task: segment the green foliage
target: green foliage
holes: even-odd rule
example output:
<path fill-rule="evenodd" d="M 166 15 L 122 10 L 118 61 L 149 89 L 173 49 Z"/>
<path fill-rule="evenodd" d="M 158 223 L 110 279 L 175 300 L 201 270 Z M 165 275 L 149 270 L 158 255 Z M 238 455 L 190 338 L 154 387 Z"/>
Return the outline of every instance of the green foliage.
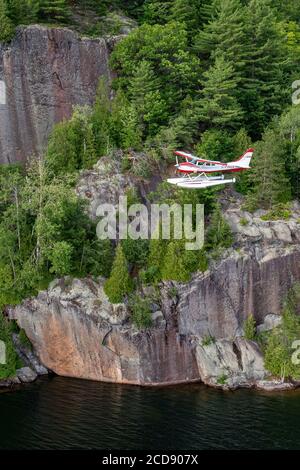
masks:
<path fill-rule="evenodd" d="M 49 255 L 49 260 L 52 265 L 50 269 L 50 272 L 61 276 L 65 275 L 69 273 L 71 269 L 71 265 L 72 247 L 70 244 L 65 241 L 55 242 L 52 247 L 51 251 Z"/>
<path fill-rule="evenodd" d="M 14 33 L 14 28 L 13 24 L 11 20 L 8 16 L 7 7 L 5 0 L 0 0 L 0 41 L 4 41 L 4 42 L 8 41 L 13 37 Z"/>
<path fill-rule="evenodd" d="M 243 81 L 240 88 L 240 101 L 245 111 L 245 123 L 252 136 L 259 137 L 268 123 L 274 115 L 278 114 L 288 100 L 288 93 L 287 84 L 284 78 L 284 74 L 288 75 L 288 65 L 286 61 L 286 37 L 276 17 L 276 13 L 268 0 L 251 0 L 246 8 L 245 21 L 245 31 L 247 39 L 247 45 L 245 59 L 245 64 L 243 74 Z"/>
<path fill-rule="evenodd" d="M 152 326 L 151 307 L 151 299 L 147 298 L 143 298 L 139 293 L 135 293 L 130 296 L 129 302 L 129 306 L 131 313 L 131 319 L 134 324 L 140 329 L 148 328 Z"/>
<path fill-rule="evenodd" d="M 184 262 L 184 248 L 181 240 L 172 240 L 168 244 L 162 267 L 162 280 L 171 280 L 181 282 L 187 282 L 190 278 L 190 274 L 187 269 Z"/>
<path fill-rule="evenodd" d="M 104 288 L 105 292 L 112 303 L 119 303 L 123 302 L 125 296 L 131 292 L 133 288 L 133 284 L 128 271 L 128 265 L 121 244 L 119 244 L 117 248 L 115 258 L 112 267 L 111 274 L 109 278 L 105 283 Z"/>
<path fill-rule="evenodd" d="M 135 30 L 127 37 L 117 44 L 112 55 L 111 63 L 119 75 L 115 85 L 124 90 L 127 96 L 132 98 L 132 102 L 141 116 L 144 129 L 144 135 L 155 133 L 168 118 L 177 112 L 178 104 L 192 91 L 197 79 L 197 71 L 199 67 L 199 61 L 189 51 L 186 31 L 181 23 L 171 22 L 163 26 L 145 24 Z M 145 89 L 146 100 L 143 93 L 143 86 Z"/>
<path fill-rule="evenodd" d="M 69 15 L 69 11 L 68 4 L 66 0 L 39 0 L 39 6 L 38 15 L 41 20 L 45 20 L 51 22 L 65 22 Z"/>
<path fill-rule="evenodd" d="M 248 219 L 247 219 L 244 217 L 243 217 L 239 220 L 239 224 L 242 226 L 247 226 L 249 223 Z"/>
<path fill-rule="evenodd" d="M 278 139 L 276 129 L 268 129 L 264 134 L 261 142 L 256 145 L 252 172 L 253 186 L 252 190 L 248 196 L 248 203 L 253 207 L 261 207 L 269 209 L 275 204 L 284 203 L 290 200 L 291 196 L 291 188 L 285 171 L 284 154 L 284 149 L 282 143 Z"/>
<path fill-rule="evenodd" d="M 280 119 L 278 132 L 280 136 L 281 145 L 283 146 L 284 156 L 285 170 L 291 184 L 292 193 L 293 197 L 297 197 L 299 200 L 300 194 L 300 105 L 294 105 L 284 113 L 283 113 Z"/>
<path fill-rule="evenodd" d="M 147 261 L 149 248 L 149 240 L 139 239 L 135 240 L 129 237 L 122 241 L 122 248 L 126 258 L 129 263 L 139 268 L 145 266 Z"/>
<path fill-rule="evenodd" d="M 199 119 L 207 125 L 213 127 L 217 127 L 231 129 L 237 129 L 242 120 L 243 114 L 242 109 L 237 100 L 235 94 L 238 82 L 234 74 L 234 69 L 231 63 L 227 62 L 224 54 L 216 56 L 215 61 L 209 69 L 203 73 L 203 88 L 201 91 L 201 98 L 199 101 Z"/>
<path fill-rule="evenodd" d="M 224 373 L 220 375 L 217 379 L 217 384 L 222 385 L 226 385 L 228 378 L 228 376 Z"/>
<path fill-rule="evenodd" d="M 14 25 L 23 24 L 28 24 L 32 22 L 35 22 L 38 17 L 41 1 L 39 0 L 4 0 L 6 4 L 7 12 L 10 19 Z"/>
<path fill-rule="evenodd" d="M 19 339 L 20 343 L 28 349 L 30 350 L 32 349 L 32 345 L 26 334 L 25 330 L 23 329 L 21 329 L 19 333 Z"/>
<path fill-rule="evenodd" d="M 0 340 L 4 342 L 5 346 L 6 364 L 0 364 L 0 380 L 8 378 L 14 376 L 18 365 L 18 358 L 16 353 L 14 349 L 12 338 L 12 327 L 11 323 L 6 320 L 0 311 Z"/>
<path fill-rule="evenodd" d="M 262 216 L 261 215 L 261 219 L 266 221 L 271 220 L 285 220 L 290 218 L 291 216 L 290 204 L 277 204 L 266 214 Z"/>
<path fill-rule="evenodd" d="M 97 130 L 94 134 L 93 121 L 90 110 L 87 106 L 82 108 L 76 107 L 70 120 L 56 124 L 50 136 L 47 150 L 46 159 L 47 165 L 49 169 L 54 175 L 70 173 L 82 168 L 90 168 L 98 160 L 97 155 L 98 148 L 96 148 L 96 144 Z"/>
<path fill-rule="evenodd" d="M 300 289 L 297 283 L 290 291 L 285 302 L 283 313 L 283 319 L 282 324 L 271 332 L 267 339 L 267 343 L 265 349 L 265 367 L 275 376 L 283 378 L 300 379 L 300 366 L 293 363 L 292 358 L 294 351 L 293 346 L 293 342 L 300 339 L 300 319 L 299 315 L 300 309 Z"/>
<path fill-rule="evenodd" d="M 243 326 L 244 331 L 244 335 L 246 339 L 250 340 L 254 340 L 255 339 L 256 331 L 256 323 L 253 315 L 251 313 L 247 318 L 244 323 L 244 328 Z"/>
<path fill-rule="evenodd" d="M 214 343 L 215 342 L 215 338 L 212 335 L 208 334 L 209 335 L 205 335 L 202 339 L 202 346 L 208 346 Z"/>
<path fill-rule="evenodd" d="M 221 209 L 219 205 L 216 205 L 214 212 L 212 214 L 209 226 L 207 231 L 206 238 L 206 245 L 208 249 L 215 250 L 221 248 L 229 248 L 233 242 L 233 238 L 231 230 L 228 224 L 224 219 L 222 215 Z"/>
<path fill-rule="evenodd" d="M 214 129 L 209 129 L 203 133 L 201 137 L 201 141 L 196 147 L 196 151 L 197 155 L 213 160 L 217 160 L 228 161 L 233 160 L 236 156 L 234 145 L 234 140 L 232 136 L 227 131 Z"/>
<path fill-rule="evenodd" d="M 109 120 L 111 108 L 111 102 L 110 104 L 108 85 L 105 78 L 100 79 L 97 91 L 95 103 L 91 117 L 91 121 L 94 133 L 96 145 L 96 151 L 99 157 L 104 155 L 108 153 L 111 146 L 109 132 Z"/>
<path fill-rule="evenodd" d="M 1 196 L 0 203 L 0 305 L 19 302 L 24 296 L 35 294 L 41 286 L 46 287 L 54 274 L 59 275 L 69 274 L 78 275 L 108 275 L 110 271 L 113 257 L 113 248 L 110 241 L 101 241 L 96 238 L 96 228 L 94 223 L 90 221 L 85 211 L 85 203 L 76 197 L 73 186 L 73 179 L 66 175 L 55 178 L 46 164 L 40 159 L 32 159 L 25 178 L 17 167 L 0 167 Z"/>
<path fill-rule="evenodd" d="M 128 156 L 122 160 L 122 169 L 145 179 L 164 171 L 168 163 L 173 163 L 173 149 L 182 147 L 214 160 L 231 161 L 243 153 L 256 139 L 253 169 L 237 176 L 236 189 L 246 195 L 248 209 L 263 207 L 269 209 L 267 219 L 288 218 L 290 209 L 285 203 L 300 196 L 300 106 L 287 107 L 292 81 L 299 78 L 300 34 L 298 4 L 289 0 L 285 2 L 262 0 L 183 0 L 163 1 L 153 0 L 115 1 L 79 0 L 74 2 L 63 0 L 0 0 L 0 40 L 11 40 L 16 25 L 39 21 L 60 24 L 73 20 L 68 13 L 75 7 L 86 13 L 102 17 L 103 30 L 93 24 L 96 33 L 118 33 L 120 29 L 120 11 L 135 18 L 140 25 L 115 46 L 111 61 L 114 70 L 113 93 L 107 80 L 101 78 L 93 107 L 76 107 L 71 118 L 56 125 L 50 136 L 44 163 L 36 159 L 25 172 L 15 167 L 0 167 L 0 305 L 18 302 L 25 296 L 34 294 L 55 275 L 111 275 L 105 286 L 110 298 L 122 301 L 133 287 L 129 271 L 145 283 L 156 283 L 162 279 L 187 281 L 193 272 L 207 269 L 207 254 L 214 255 L 233 244 L 232 234 L 216 202 L 219 189 L 187 191 L 163 183 L 150 197 L 156 202 L 191 204 L 204 203 L 206 215 L 210 221 L 206 236 L 205 250 L 187 251 L 184 246 L 185 240 L 125 240 L 119 244 L 115 258 L 113 244 L 108 240 L 99 241 L 95 235 L 95 224 L 88 219 L 84 204 L 74 194 L 74 183 L 79 170 L 92 167 L 100 157 L 112 154 L 114 149 L 122 148 Z M 131 203 L 135 201 L 135 194 L 130 194 Z M 144 304 L 139 311 L 147 310 Z M 247 222 L 241 218 L 241 226 Z"/>
<path fill-rule="evenodd" d="M 173 2 L 170 0 L 163 1 L 157 0 L 145 0 L 143 20 L 150 24 L 165 24 L 169 19 L 171 14 L 172 4 Z"/>
<path fill-rule="evenodd" d="M 169 288 L 168 292 L 168 296 L 171 298 L 176 298 L 178 294 L 178 290 L 176 286 L 173 286 Z"/>

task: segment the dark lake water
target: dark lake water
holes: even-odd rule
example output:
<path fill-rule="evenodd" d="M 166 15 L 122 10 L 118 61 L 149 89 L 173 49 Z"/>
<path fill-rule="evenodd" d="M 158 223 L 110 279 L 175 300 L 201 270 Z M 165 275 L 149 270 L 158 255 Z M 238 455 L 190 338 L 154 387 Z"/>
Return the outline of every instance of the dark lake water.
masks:
<path fill-rule="evenodd" d="M 300 449 L 300 392 L 273 394 L 266 394 L 244 390 L 227 393 L 210 389 L 198 384 L 159 388 L 145 388 L 107 384 L 56 377 L 52 379 L 44 379 L 13 392 L 0 393 L 0 449 L 59 449 L 82 448 L 134 450 L 191 450 L 216 449 Z"/>

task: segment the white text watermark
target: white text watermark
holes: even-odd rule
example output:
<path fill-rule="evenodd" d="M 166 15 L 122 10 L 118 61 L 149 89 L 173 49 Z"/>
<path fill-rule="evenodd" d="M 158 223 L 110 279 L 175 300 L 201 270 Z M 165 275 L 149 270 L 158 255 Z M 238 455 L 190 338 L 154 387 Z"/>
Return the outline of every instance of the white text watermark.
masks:
<path fill-rule="evenodd" d="M 174 239 L 178 240 L 185 239 L 185 250 L 200 250 L 204 244 L 204 204 L 198 204 L 194 205 L 188 204 L 181 205 L 176 203 L 171 205 L 165 204 L 152 204 L 148 206 L 144 204 L 133 204 L 128 207 L 126 196 L 120 196 L 118 207 L 108 203 L 99 205 L 96 212 L 97 217 L 101 218 L 97 225 L 97 235 L 99 239 L 103 239 L 120 240 L 130 238 L 135 240 L 142 239 L 162 239 L 167 240 Z"/>

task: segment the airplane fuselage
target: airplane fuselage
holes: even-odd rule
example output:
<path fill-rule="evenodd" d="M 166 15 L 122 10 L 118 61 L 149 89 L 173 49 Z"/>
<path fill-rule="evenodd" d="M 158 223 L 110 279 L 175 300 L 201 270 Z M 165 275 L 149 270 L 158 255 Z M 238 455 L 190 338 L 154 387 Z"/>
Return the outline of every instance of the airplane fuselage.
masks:
<path fill-rule="evenodd" d="M 200 164 L 188 162 L 182 162 L 177 167 L 177 171 L 181 173 L 188 174 L 193 174 L 206 173 L 208 174 L 220 172 L 225 173 L 239 172 L 247 169 L 235 165 L 221 164 L 210 164 L 202 163 Z"/>

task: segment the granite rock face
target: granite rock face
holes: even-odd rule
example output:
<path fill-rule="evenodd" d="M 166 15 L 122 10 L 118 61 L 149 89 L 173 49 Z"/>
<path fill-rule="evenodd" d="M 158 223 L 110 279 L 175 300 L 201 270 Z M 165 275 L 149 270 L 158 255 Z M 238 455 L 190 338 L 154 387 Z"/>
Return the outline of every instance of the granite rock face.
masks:
<path fill-rule="evenodd" d="M 48 136 L 54 124 L 70 117 L 73 105 L 91 105 L 94 100 L 98 83 L 101 76 L 110 81 L 111 73 L 108 62 L 110 53 L 117 38 L 106 39 L 102 38 L 93 39 L 82 38 L 76 33 L 66 28 L 50 28 L 34 25 L 26 27 L 19 27 L 15 37 L 9 45 L 0 45 L 0 83 L 5 83 L 6 93 L 6 104 L 0 104 L 0 163 L 10 163 L 18 161 L 23 161 L 33 153 L 41 152 L 46 145 Z"/>
<path fill-rule="evenodd" d="M 149 385 L 188 382 L 199 379 L 196 360 L 191 351 L 192 347 L 191 342 L 182 336 L 172 325 L 161 327 L 161 323 L 147 331 L 137 331 L 129 321 L 129 314 L 124 304 L 111 305 L 103 290 L 103 282 L 100 278 L 97 283 L 91 279 L 70 281 L 67 277 L 52 284 L 47 291 L 41 292 L 36 298 L 26 300 L 21 305 L 10 310 L 10 317 L 16 319 L 21 327 L 24 328 L 42 363 L 48 368 L 59 375 L 113 382 Z"/>
<path fill-rule="evenodd" d="M 265 316 L 269 314 L 280 314 L 282 301 L 290 288 L 295 282 L 300 280 L 300 246 L 296 245 L 285 247 L 257 247 L 247 252 L 240 252 L 232 250 L 227 256 L 204 273 L 196 274 L 188 285 L 182 285 L 178 286 L 179 296 L 179 301 L 177 306 L 179 327 L 181 332 L 185 334 L 194 334 L 201 337 L 206 335 L 210 335 L 216 338 L 232 338 L 242 335 L 243 325 L 248 315 L 253 314 L 259 326 L 264 320 Z"/>
<path fill-rule="evenodd" d="M 119 159 L 115 157 L 116 158 L 103 157 L 94 165 L 92 169 L 82 170 L 76 187 L 76 192 L 78 196 L 88 201 L 88 207 L 89 217 L 92 219 L 96 219 L 96 214 L 98 206 L 102 203 L 111 204 L 117 209 L 120 196 L 124 196 L 129 188 L 135 187 L 132 177 L 129 175 L 122 174 L 120 170 L 120 163 L 122 156 L 122 152 L 120 152 Z"/>

